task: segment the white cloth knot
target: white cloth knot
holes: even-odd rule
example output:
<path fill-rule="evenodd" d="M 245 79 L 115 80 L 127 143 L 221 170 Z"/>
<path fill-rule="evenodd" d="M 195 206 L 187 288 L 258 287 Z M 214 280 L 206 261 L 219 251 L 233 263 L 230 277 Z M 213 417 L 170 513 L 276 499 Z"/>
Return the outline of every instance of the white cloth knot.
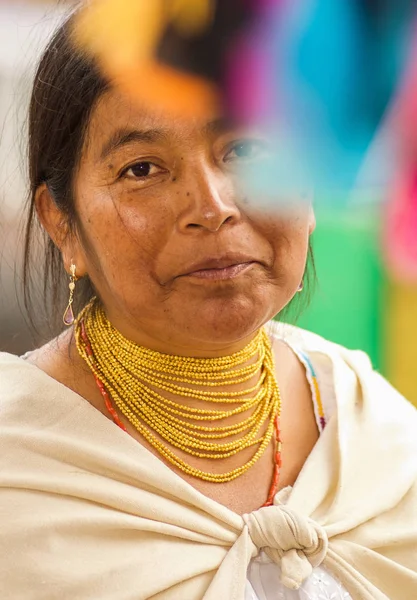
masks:
<path fill-rule="evenodd" d="M 264 507 L 252 513 L 243 516 L 248 528 L 249 535 L 253 543 L 259 550 L 264 549 L 267 554 L 275 563 L 281 567 L 281 581 L 288 589 L 298 589 L 307 578 L 311 575 L 313 568 L 319 566 L 323 561 L 327 553 L 328 539 L 325 530 L 318 524 L 312 520 L 296 513 L 284 505 Z"/>

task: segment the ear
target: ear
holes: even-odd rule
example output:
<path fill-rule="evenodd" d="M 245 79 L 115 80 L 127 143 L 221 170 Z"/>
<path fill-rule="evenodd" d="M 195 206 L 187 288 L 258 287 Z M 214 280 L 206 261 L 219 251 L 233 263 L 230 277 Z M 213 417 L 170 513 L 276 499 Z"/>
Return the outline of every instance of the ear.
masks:
<path fill-rule="evenodd" d="M 72 263 L 76 265 L 76 270 L 77 278 L 81 277 L 86 274 L 86 270 L 83 255 L 78 238 L 70 230 L 67 216 L 61 211 L 55 202 L 45 182 L 38 187 L 35 196 L 35 204 L 38 217 L 42 226 L 46 231 L 56 247 L 60 250 L 65 270 L 70 274 L 70 267 Z"/>

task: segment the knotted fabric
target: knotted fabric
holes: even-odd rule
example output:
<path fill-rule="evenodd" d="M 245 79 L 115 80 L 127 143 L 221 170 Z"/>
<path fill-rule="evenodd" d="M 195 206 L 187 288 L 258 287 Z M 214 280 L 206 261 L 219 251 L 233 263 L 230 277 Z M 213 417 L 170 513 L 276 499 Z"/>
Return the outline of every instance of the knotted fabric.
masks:
<path fill-rule="evenodd" d="M 322 563 L 326 556 L 328 545 L 327 535 L 323 527 L 308 518 L 296 513 L 288 507 L 282 505 L 276 506 L 264 507 L 243 517 L 247 525 L 252 542 L 259 550 L 264 549 L 266 553 L 281 569 L 281 582 L 290 589 L 298 589 L 307 578 L 311 575 L 313 567 L 317 567 Z"/>

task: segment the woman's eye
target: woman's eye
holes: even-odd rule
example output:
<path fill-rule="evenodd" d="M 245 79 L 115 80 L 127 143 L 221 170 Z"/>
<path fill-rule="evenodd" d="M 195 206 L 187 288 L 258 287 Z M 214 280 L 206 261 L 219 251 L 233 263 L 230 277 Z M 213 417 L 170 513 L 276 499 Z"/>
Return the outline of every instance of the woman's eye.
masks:
<path fill-rule="evenodd" d="M 267 149 L 266 144 L 260 141 L 252 140 L 248 140 L 246 141 L 241 141 L 234 144 L 225 157 L 225 161 L 234 160 L 249 160 L 258 159 L 267 155 Z"/>
<path fill-rule="evenodd" d="M 121 174 L 121 177 L 124 177 L 132 179 L 143 179 L 157 174 L 163 170 L 153 163 L 148 161 L 141 161 L 143 162 L 138 162 L 124 169 Z"/>

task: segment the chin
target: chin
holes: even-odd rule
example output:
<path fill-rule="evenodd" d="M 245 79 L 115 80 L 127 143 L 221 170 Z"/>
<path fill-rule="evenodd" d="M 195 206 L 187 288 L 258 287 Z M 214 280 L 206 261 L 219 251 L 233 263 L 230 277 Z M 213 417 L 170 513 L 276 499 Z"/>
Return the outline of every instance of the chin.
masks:
<path fill-rule="evenodd" d="M 280 309 L 272 305 L 271 298 L 261 298 L 240 296 L 235 298 L 217 298 L 204 302 L 196 309 L 187 311 L 187 320 L 185 326 L 185 330 L 192 334 L 194 338 L 207 343 L 213 342 L 234 343 L 249 336 L 272 318 Z"/>

